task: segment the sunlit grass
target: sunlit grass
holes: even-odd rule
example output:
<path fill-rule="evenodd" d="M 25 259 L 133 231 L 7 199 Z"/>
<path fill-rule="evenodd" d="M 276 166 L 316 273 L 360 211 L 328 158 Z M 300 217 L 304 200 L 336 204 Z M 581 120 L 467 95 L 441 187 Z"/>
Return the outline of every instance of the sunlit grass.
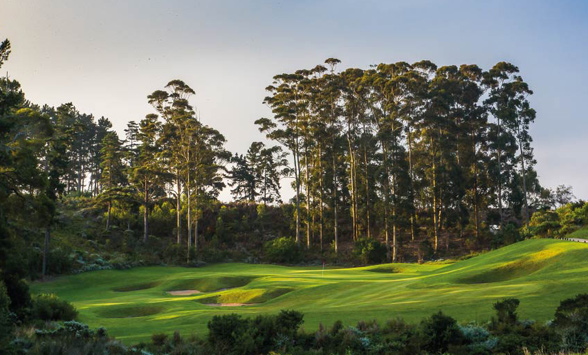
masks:
<path fill-rule="evenodd" d="M 543 321 L 551 319 L 559 301 L 588 291 L 588 245 L 566 241 L 548 240 L 529 240 L 472 258 L 454 263 L 400 264 L 341 269 L 314 267 L 290 267 L 233 263 L 191 269 L 178 267 L 147 267 L 121 271 L 100 271 L 59 278 L 52 282 L 32 284 L 33 292 L 53 292 L 74 303 L 80 313 L 80 320 L 94 327 L 105 326 L 112 335 L 128 343 L 147 340 L 152 333 L 180 331 L 183 335 L 206 332 L 206 323 L 216 314 L 238 313 L 247 316 L 265 313 L 276 313 L 283 309 L 297 309 L 305 314 L 304 327 L 308 330 L 317 329 L 319 322 L 328 325 L 339 319 L 350 326 L 360 320 L 377 319 L 382 322 L 395 317 L 402 317 L 409 321 L 418 321 L 434 312 L 441 310 L 463 322 L 488 320 L 492 314 L 492 303 L 507 296 L 521 299 L 520 317 Z M 168 294 L 168 290 L 198 290 L 204 293 L 178 297 Z M 219 307 L 206 304 L 252 304 L 246 307 Z"/>

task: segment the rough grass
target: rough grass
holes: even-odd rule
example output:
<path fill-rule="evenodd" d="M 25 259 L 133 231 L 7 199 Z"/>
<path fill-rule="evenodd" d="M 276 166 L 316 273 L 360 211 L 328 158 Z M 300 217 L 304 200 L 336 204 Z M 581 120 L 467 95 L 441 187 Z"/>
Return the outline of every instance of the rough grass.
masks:
<path fill-rule="evenodd" d="M 188 290 L 197 290 L 203 292 L 212 292 L 220 290 L 245 286 L 251 282 L 256 277 L 246 276 L 235 276 L 233 277 L 227 276 L 225 277 L 212 277 L 193 279 L 181 280 L 173 284 L 167 291 Z"/>
<path fill-rule="evenodd" d="M 551 319 L 560 301 L 580 293 L 588 293 L 588 244 L 559 240 L 539 239 L 522 242 L 458 262 L 382 265 L 359 268 L 288 267 L 269 265 L 230 263 L 197 268 L 165 267 L 146 267 L 120 271 L 116 270 L 98 271 L 58 278 L 54 281 L 31 284 L 32 291 L 38 293 L 53 293 L 73 303 L 79 311 L 80 320 L 94 327 L 105 326 L 112 335 L 129 344 L 148 340 L 154 332 L 170 334 L 177 330 L 183 335 L 207 332 L 206 324 L 214 315 L 236 313 L 246 316 L 277 313 L 283 309 L 295 309 L 305 314 L 305 327 L 308 331 L 317 330 L 319 323 L 329 326 L 338 319 L 351 326 L 360 320 L 375 319 L 382 323 L 399 316 L 410 322 L 416 322 L 440 310 L 463 322 L 488 320 L 493 314 L 492 303 L 508 296 L 521 299 L 520 317 L 542 322 Z M 174 298 L 165 291 L 174 289 L 196 289 L 207 293 Z M 156 286 L 128 292 L 113 292 L 130 284 L 135 285 L 151 284 Z M 204 303 L 237 303 L 256 304 L 246 307 L 210 307 Z M 232 288 L 224 291 L 212 292 L 224 288 Z"/>

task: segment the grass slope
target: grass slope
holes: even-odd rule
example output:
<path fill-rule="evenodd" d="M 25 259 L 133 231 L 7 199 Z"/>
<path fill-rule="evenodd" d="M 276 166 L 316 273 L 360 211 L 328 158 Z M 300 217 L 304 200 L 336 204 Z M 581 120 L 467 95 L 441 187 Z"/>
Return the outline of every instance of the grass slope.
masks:
<path fill-rule="evenodd" d="M 574 242 L 542 239 L 525 241 L 466 260 L 454 263 L 402 264 L 345 269 L 327 269 L 323 272 L 317 267 L 290 267 L 233 263 L 196 268 L 166 267 L 148 267 L 122 271 L 100 271 L 59 278 L 50 282 L 32 284 L 33 292 L 52 292 L 73 303 L 79 310 L 81 320 L 94 327 L 105 326 L 111 334 L 127 343 L 146 340 L 155 332 L 171 332 L 178 330 L 184 335 L 206 331 L 206 323 L 216 314 L 238 313 L 247 316 L 263 313 L 276 313 L 282 309 L 294 309 L 304 312 L 306 329 L 315 330 L 320 322 L 329 325 L 339 319 L 350 325 L 360 320 L 377 319 L 382 322 L 395 317 L 402 317 L 409 321 L 418 321 L 434 312 L 441 310 L 461 321 L 486 321 L 493 315 L 492 303 L 507 296 L 521 299 L 520 317 L 543 321 L 551 319 L 555 309 L 561 300 L 588 291 L 588 245 Z M 172 296 L 165 291 L 197 289 L 203 293 L 188 296 Z M 255 305 L 244 307 L 210 307 L 206 303 L 250 303 Z"/>

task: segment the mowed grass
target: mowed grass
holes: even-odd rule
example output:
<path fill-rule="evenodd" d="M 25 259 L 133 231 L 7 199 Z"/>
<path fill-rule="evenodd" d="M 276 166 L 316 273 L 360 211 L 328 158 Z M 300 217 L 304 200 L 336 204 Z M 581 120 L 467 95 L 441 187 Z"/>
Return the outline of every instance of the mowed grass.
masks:
<path fill-rule="evenodd" d="M 493 314 L 492 303 L 509 296 L 521 299 L 519 314 L 523 318 L 545 321 L 551 318 L 560 301 L 580 293 L 588 293 L 588 245 L 574 242 L 543 239 L 525 241 L 463 261 L 452 263 L 405 264 L 381 265 L 361 268 L 327 269 L 323 272 L 320 267 L 291 267 L 234 263 L 209 266 L 200 268 L 164 267 L 145 267 L 122 271 L 97 271 L 59 278 L 50 282 L 32 284 L 33 293 L 52 292 L 73 303 L 80 312 L 80 320 L 94 327 L 105 326 L 110 334 L 129 344 L 148 340 L 153 333 L 180 331 L 185 336 L 193 333 L 206 334 L 206 324 L 215 315 L 237 313 L 247 317 L 262 314 L 274 314 L 283 309 L 293 309 L 303 312 L 305 316 L 304 327 L 309 331 L 317 329 L 320 322 L 330 326 L 336 319 L 353 326 L 359 320 L 377 319 L 380 323 L 399 316 L 413 323 L 440 310 L 463 322 L 488 320 Z M 167 290 L 201 290 L 200 294 L 172 296 Z M 219 307 L 206 305 L 213 303 L 246 303 L 246 306 Z"/>

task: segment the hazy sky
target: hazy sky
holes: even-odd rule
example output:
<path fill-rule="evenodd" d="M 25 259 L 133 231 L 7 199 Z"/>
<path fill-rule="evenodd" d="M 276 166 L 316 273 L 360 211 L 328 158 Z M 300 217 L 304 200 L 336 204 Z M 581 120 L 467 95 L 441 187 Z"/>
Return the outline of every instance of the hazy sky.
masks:
<path fill-rule="evenodd" d="M 382 62 L 430 60 L 439 65 L 477 64 L 486 69 L 499 61 L 509 61 L 520 67 L 522 75 L 534 91 L 531 102 L 538 114 L 532 132 L 540 179 L 545 186 L 572 185 L 577 198 L 588 199 L 588 33 L 588 1 L 489 0 L 481 1 L 406 0 L 402 1 L 338 0 L 247 1 L 53 0 L 0 0 L 0 39 L 9 38 L 12 43 L 12 55 L 1 71 L 20 82 L 29 100 L 39 104 L 57 105 L 71 101 L 82 112 L 109 117 L 120 134 L 129 120 L 139 121 L 152 110 L 145 97 L 172 79 L 182 79 L 197 91 L 194 100 L 204 122 L 221 131 L 226 137 L 230 151 L 244 152 L 252 141 L 264 139 L 252 122 L 271 113 L 262 103 L 266 88 L 275 74 L 313 67 L 331 56 L 342 60 L 342 66 L 366 67 Z"/>

